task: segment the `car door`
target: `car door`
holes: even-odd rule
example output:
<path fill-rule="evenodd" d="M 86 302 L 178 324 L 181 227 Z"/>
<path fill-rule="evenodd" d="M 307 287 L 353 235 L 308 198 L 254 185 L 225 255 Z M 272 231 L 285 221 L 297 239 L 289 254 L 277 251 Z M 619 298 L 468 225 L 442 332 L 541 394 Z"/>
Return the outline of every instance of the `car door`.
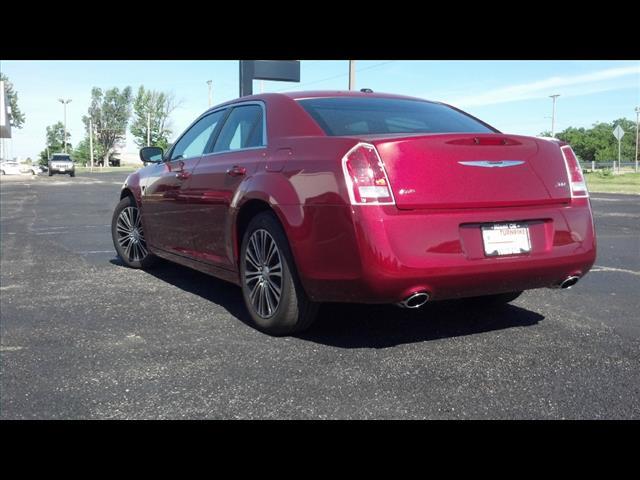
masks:
<path fill-rule="evenodd" d="M 191 206 L 187 192 L 193 172 L 225 113 L 224 111 L 216 111 L 200 118 L 190 126 L 167 153 L 164 162 L 154 167 L 156 171 L 147 176 L 145 184 L 141 186 L 141 192 L 144 224 L 147 240 L 152 246 L 170 252 L 190 256 L 193 249 L 193 237 L 194 225 L 191 219 Z"/>
<path fill-rule="evenodd" d="M 209 152 L 204 154 L 194 172 L 189 188 L 193 201 L 198 203 L 198 208 L 194 210 L 192 221 L 199 226 L 194 235 L 195 254 L 202 260 L 223 268 L 234 268 L 233 254 L 231 248 L 230 206 L 239 185 L 256 171 L 258 164 L 263 161 L 266 151 L 266 127 L 265 108 L 263 102 L 249 102 L 233 106 L 218 134 Z"/>

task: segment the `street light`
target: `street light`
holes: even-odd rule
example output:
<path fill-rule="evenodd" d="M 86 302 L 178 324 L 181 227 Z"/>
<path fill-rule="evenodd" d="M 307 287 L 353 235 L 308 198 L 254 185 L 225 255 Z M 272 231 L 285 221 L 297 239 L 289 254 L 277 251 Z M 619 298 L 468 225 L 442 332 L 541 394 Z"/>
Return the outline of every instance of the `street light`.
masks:
<path fill-rule="evenodd" d="M 552 120 L 551 135 L 551 136 L 555 138 L 555 121 L 556 103 L 556 99 L 561 95 L 557 94 L 555 94 L 550 96 L 553 100 Z"/>
<path fill-rule="evenodd" d="M 66 105 L 72 101 L 71 99 L 64 100 L 64 99 L 59 98 L 58 101 L 63 104 L 64 108 L 64 153 L 67 153 L 67 139 L 66 120 Z"/>
<path fill-rule="evenodd" d="M 640 107 L 636 107 L 635 110 L 637 116 L 636 125 L 636 142 L 635 163 L 635 171 L 637 174 L 638 170 L 638 135 L 639 131 L 640 115 Z"/>
<path fill-rule="evenodd" d="M 208 104 L 210 108 L 212 104 L 212 80 L 208 80 L 206 83 L 208 84 Z"/>

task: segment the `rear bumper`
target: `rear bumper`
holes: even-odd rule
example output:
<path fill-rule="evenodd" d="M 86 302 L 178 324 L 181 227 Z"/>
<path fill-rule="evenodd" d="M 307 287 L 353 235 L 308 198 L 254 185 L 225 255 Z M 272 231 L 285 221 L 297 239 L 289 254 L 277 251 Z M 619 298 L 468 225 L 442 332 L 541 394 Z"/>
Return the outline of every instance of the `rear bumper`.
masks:
<path fill-rule="evenodd" d="M 305 228 L 299 242 L 292 242 L 303 285 L 312 299 L 319 301 L 338 301 L 372 303 L 394 303 L 417 291 L 428 291 L 434 300 L 509 292 L 557 285 L 569 275 L 584 276 L 596 260 L 596 241 L 591 211 L 588 199 L 579 199 L 570 205 L 466 210 L 401 211 L 392 206 L 315 207 L 315 211 L 306 213 L 312 223 L 327 217 L 324 223 Z M 528 222 L 532 248 L 531 254 L 503 257 L 485 257 L 479 224 L 492 222 Z"/>

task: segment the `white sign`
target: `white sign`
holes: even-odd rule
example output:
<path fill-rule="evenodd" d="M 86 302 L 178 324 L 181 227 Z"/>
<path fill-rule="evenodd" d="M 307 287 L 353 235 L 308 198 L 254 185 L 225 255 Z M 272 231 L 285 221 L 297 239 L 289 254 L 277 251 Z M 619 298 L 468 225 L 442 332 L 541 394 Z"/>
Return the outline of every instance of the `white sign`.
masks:
<path fill-rule="evenodd" d="M 613 134 L 616 138 L 619 142 L 620 141 L 624 134 L 624 130 L 619 126 L 621 125 L 617 125 L 615 129 L 613 130 Z"/>

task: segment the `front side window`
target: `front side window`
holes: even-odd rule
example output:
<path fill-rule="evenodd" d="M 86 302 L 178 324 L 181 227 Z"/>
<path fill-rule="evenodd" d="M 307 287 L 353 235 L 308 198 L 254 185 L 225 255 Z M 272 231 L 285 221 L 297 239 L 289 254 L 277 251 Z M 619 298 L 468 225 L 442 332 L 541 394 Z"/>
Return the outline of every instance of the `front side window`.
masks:
<path fill-rule="evenodd" d="M 329 136 L 342 136 L 368 134 L 422 133 L 495 133 L 495 130 L 470 116 L 443 104 L 417 100 L 386 98 L 336 97 L 338 98 L 314 98 L 297 100 L 304 109 Z"/>
<path fill-rule="evenodd" d="M 214 147 L 213 152 L 231 151 L 240 149 L 260 147 L 264 145 L 263 118 L 263 111 L 260 105 L 246 105 L 236 107 L 232 110 L 220 132 Z"/>
<path fill-rule="evenodd" d="M 177 142 L 171 154 L 171 160 L 185 159 L 189 158 L 198 157 L 202 155 L 216 127 L 226 111 L 227 110 L 220 110 L 204 117 L 191 127 Z"/>

